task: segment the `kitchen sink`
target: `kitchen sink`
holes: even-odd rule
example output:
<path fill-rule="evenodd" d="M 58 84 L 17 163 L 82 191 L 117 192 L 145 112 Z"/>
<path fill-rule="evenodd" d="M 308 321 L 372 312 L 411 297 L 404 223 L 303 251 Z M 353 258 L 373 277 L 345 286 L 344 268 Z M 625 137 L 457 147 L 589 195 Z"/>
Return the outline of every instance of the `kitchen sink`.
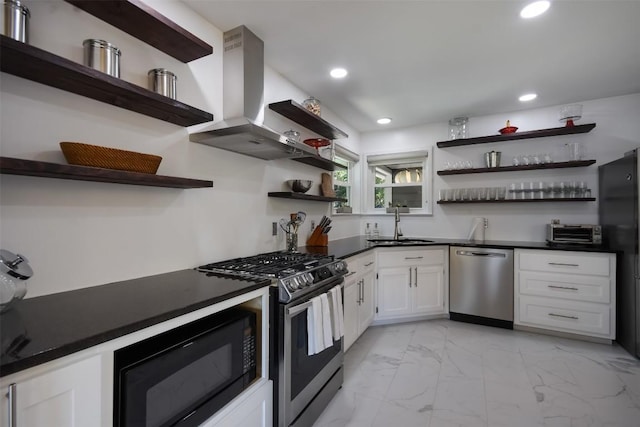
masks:
<path fill-rule="evenodd" d="M 402 239 L 368 239 L 368 241 L 378 245 L 409 245 L 425 243 L 433 243 L 433 240 L 423 239 L 415 238 L 417 239 L 409 238 Z"/>

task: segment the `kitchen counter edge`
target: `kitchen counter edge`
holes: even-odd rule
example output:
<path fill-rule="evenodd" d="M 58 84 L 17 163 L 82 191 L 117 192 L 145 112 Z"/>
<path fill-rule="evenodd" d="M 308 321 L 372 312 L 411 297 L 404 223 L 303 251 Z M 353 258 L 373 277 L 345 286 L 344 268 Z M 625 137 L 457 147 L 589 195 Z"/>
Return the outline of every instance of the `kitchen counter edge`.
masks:
<path fill-rule="evenodd" d="M 299 249 L 304 252 L 331 255 L 338 259 L 345 259 L 376 248 L 409 248 L 439 246 L 457 246 L 487 248 L 502 249 L 527 249 L 584 252 L 615 253 L 618 252 L 603 245 L 594 245 L 590 246 L 582 245 L 550 245 L 546 242 L 506 241 L 491 241 L 487 240 L 480 242 L 458 239 L 428 238 L 421 237 L 418 239 L 428 239 L 432 242 L 420 242 L 408 244 L 396 245 L 392 245 L 376 244 L 368 241 L 364 235 L 334 240 L 329 242 L 327 247 L 314 247 L 308 246 Z M 389 237 L 380 237 L 381 239 L 385 238 L 390 239 Z M 403 237 L 403 239 L 412 239 L 407 237 Z"/>
<path fill-rule="evenodd" d="M 0 360 L 0 377 L 4 377 L 103 343 L 163 322 L 270 285 L 270 281 L 249 281 L 211 276 L 190 269 L 129 280 L 21 300 L 8 310 L 0 315 L 0 334 L 2 341 Z"/>

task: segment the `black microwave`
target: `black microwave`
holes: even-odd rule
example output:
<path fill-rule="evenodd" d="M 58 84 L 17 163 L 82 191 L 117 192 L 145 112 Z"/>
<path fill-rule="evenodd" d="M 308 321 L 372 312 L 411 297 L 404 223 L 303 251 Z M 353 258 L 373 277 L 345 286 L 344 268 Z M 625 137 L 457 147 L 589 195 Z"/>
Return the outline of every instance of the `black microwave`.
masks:
<path fill-rule="evenodd" d="M 238 308 L 233 308 L 206 317 L 118 350 L 114 354 L 114 427 L 194 427 L 200 425 L 250 385 L 256 378 L 257 345 L 256 313 Z"/>

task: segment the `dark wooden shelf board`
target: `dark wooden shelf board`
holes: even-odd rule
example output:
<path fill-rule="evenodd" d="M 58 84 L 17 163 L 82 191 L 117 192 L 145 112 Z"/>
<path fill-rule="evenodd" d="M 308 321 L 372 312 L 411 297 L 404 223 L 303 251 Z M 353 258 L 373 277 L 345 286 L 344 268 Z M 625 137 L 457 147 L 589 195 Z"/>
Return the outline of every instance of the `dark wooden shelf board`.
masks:
<path fill-rule="evenodd" d="M 64 0 L 67 2 L 112 25 L 167 54 L 185 63 L 212 54 L 213 50 L 212 46 L 200 39 L 139 0 Z"/>
<path fill-rule="evenodd" d="M 0 70 L 4 72 L 106 103 L 181 126 L 189 126 L 212 121 L 214 115 L 130 83 L 24 43 L 0 35 Z"/>
<path fill-rule="evenodd" d="M 308 111 L 301 105 L 292 100 L 287 100 L 269 104 L 269 108 L 274 111 L 289 119 L 322 136 L 331 140 L 349 137 L 346 133 L 331 124 L 320 117 Z"/>
<path fill-rule="evenodd" d="M 555 198 L 551 199 L 515 199 L 493 200 L 481 200 L 459 201 L 437 201 L 437 204 L 467 204 L 490 203 L 524 203 L 547 202 L 591 202 L 597 200 L 594 198 Z"/>
<path fill-rule="evenodd" d="M 183 178 L 142 173 L 72 165 L 68 165 L 5 157 L 0 157 L 0 173 L 4 174 L 29 176 L 86 181 L 160 187 L 184 189 L 213 187 L 213 181 Z"/>
<path fill-rule="evenodd" d="M 323 158 L 319 156 L 310 156 L 306 157 L 296 157 L 291 159 L 293 160 L 313 166 L 329 171 L 333 171 L 339 169 L 347 169 L 343 165 L 339 164 L 328 159 Z"/>
<path fill-rule="evenodd" d="M 571 127 L 562 127 L 512 133 L 513 134 L 502 134 L 479 137 L 472 138 L 458 139 L 437 142 L 437 147 L 442 148 L 462 146 L 495 142 L 546 137 L 562 135 L 577 134 L 590 132 L 596 125 L 595 123 L 589 124 L 578 125 Z"/>
<path fill-rule="evenodd" d="M 448 175 L 455 175 L 466 174 L 483 173 L 519 171 L 566 168 L 583 167 L 591 165 L 596 163 L 596 160 L 580 160 L 576 161 L 559 162 L 540 164 L 529 165 L 511 166 L 505 166 L 493 168 L 477 168 L 463 169 L 445 170 L 437 171 L 437 174 L 441 176 Z"/>
<path fill-rule="evenodd" d="M 328 202 L 338 202 L 340 201 L 345 202 L 348 200 L 341 198 L 332 197 L 328 197 L 313 195 L 309 195 L 304 193 L 284 192 L 269 192 L 268 197 L 293 199 L 313 201 Z"/>

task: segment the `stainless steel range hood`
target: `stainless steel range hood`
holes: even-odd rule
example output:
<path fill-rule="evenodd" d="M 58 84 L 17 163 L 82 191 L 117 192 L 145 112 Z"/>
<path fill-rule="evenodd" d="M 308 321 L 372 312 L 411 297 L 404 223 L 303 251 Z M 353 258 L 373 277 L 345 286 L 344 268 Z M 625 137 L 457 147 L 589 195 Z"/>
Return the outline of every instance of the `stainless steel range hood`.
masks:
<path fill-rule="evenodd" d="M 223 72 L 223 121 L 215 124 L 209 129 L 189 135 L 191 141 L 238 153 L 267 160 L 308 156 L 316 156 L 316 150 L 302 143 L 294 141 L 263 125 L 264 115 L 264 42 L 243 25 L 224 33 Z"/>

